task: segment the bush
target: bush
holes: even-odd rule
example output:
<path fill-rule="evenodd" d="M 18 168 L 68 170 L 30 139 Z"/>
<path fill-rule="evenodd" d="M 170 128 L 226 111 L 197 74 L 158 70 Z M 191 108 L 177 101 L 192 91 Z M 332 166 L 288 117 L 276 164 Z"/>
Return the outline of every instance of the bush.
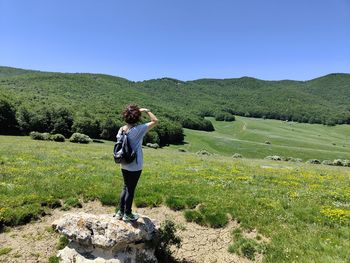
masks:
<path fill-rule="evenodd" d="M 147 143 L 146 146 L 154 149 L 158 149 L 159 147 L 160 146 L 156 143 Z"/>
<path fill-rule="evenodd" d="M 210 156 L 211 154 L 211 153 L 205 150 L 199 150 L 201 151 L 197 151 L 196 154 L 199 155 L 205 155 Z"/>
<path fill-rule="evenodd" d="M 343 161 L 340 159 L 336 159 L 333 161 L 333 165 L 338 166 L 343 166 Z"/>
<path fill-rule="evenodd" d="M 70 142 L 77 143 L 82 143 L 86 144 L 92 142 L 92 141 L 89 136 L 85 135 L 86 134 L 77 133 L 73 133 L 69 140 Z"/>
<path fill-rule="evenodd" d="M 317 159 L 311 159 L 307 161 L 307 163 L 314 164 L 320 164 L 321 162 Z"/>
<path fill-rule="evenodd" d="M 302 159 L 298 158 L 291 157 L 287 157 L 286 156 L 285 161 L 296 162 L 302 162 Z"/>
<path fill-rule="evenodd" d="M 267 156 L 263 159 L 273 160 L 278 161 L 282 161 L 283 159 L 283 157 L 275 155 L 271 156 Z"/>
<path fill-rule="evenodd" d="M 170 248 L 172 246 L 177 248 L 181 248 L 181 238 L 176 235 L 177 230 L 174 222 L 170 220 L 165 220 L 162 224 L 156 235 L 154 239 L 150 241 L 147 241 L 146 245 L 155 249 L 155 255 L 159 263 L 160 262 L 165 262 L 172 263 L 179 262 L 177 263 L 184 262 L 188 262 L 185 260 L 179 261 L 175 259 L 172 255 Z"/>
<path fill-rule="evenodd" d="M 329 160 L 323 160 L 322 163 L 324 165 L 333 165 L 333 161 Z"/>
<path fill-rule="evenodd" d="M 63 142 L 65 141 L 65 137 L 61 134 L 55 134 L 51 135 L 50 139 L 57 142 Z"/>
<path fill-rule="evenodd" d="M 38 132 L 34 131 L 30 132 L 30 137 L 35 140 L 45 140 L 45 138 L 43 134 L 43 133 Z"/>
<path fill-rule="evenodd" d="M 343 159 L 343 166 L 348 167 L 350 167 L 350 160 L 345 159 L 344 161 Z"/>
<path fill-rule="evenodd" d="M 242 158 L 242 155 L 238 153 L 236 153 L 231 157 L 234 158 Z"/>

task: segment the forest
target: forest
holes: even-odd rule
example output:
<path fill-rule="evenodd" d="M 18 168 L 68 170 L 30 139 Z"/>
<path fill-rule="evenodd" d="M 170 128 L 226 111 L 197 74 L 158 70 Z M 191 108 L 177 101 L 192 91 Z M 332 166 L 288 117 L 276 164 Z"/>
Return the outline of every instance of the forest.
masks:
<path fill-rule="evenodd" d="M 123 123 L 120 112 L 129 103 L 136 103 L 142 107 L 150 108 L 160 119 L 159 125 L 147 135 L 146 142 L 156 142 L 161 145 L 181 143 L 184 139 L 183 128 L 207 131 L 214 131 L 212 123 L 203 117 L 210 116 L 222 121 L 235 121 L 235 115 L 251 117 L 283 120 L 308 123 L 318 123 L 327 125 L 350 124 L 350 74 L 331 74 L 307 81 L 282 80 L 278 81 L 268 81 L 247 77 L 228 79 L 202 79 L 191 81 L 183 81 L 170 78 L 162 78 L 135 82 L 122 78 L 108 75 L 84 73 L 55 73 L 4 67 L 0 67 L 0 134 L 20 134 L 25 135 L 32 131 L 58 133 L 68 137 L 74 132 L 83 133 L 97 139 L 114 140 L 116 132 Z"/>

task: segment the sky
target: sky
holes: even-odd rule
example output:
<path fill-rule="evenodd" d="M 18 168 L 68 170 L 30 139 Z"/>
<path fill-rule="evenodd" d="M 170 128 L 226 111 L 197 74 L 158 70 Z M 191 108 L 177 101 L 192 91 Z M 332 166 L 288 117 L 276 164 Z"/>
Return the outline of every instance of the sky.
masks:
<path fill-rule="evenodd" d="M 350 73 L 350 0 L 142 0 L 119 1 L 113 0 L 0 0 L 0 65 L 20 68 L 59 72 L 78 72 L 101 73 L 122 77 L 136 81 L 157 78 L 168 77 L 184 80 L 192 80 L 202 78 L 233 78 L 248 76 L 268 80 L 278 80 L 285 79 L 306 80 L 335 72 Z"/>

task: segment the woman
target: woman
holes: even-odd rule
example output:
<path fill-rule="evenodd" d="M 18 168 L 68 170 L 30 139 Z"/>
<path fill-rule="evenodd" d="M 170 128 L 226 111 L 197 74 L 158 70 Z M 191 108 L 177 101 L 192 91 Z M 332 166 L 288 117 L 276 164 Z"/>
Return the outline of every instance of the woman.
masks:
<path fill-rule="evenodd" d="M 128 134 L 128 140 L 132 149 L 136 152 L 136 159 L 130 163 L 121 162 L 121 169 L 124 181 L 123 189 L 120 196 L 119 209 L 114 216 L 118 219 L 122 219 L 126 221 L 136 221 L 139 216 L 133 213 L 131 208 L 133 200 L 135 188 L 142 172 L 143 162 L 142 141 L 145 134 L 157 124 L 158 120 L 154 114 L 149 111 L 151 110 L 144 108 L 140 108 L 134 104 L 130 104 L 123 112 L 123 118 L 126 123 L 126 125 L 120 128 L 117 135 L 117 139 L 119 139 L 123 130 Z M 137 124 L 140 119 L 142 112 L 147 113 L 151 121 L 143 124 Z"/>

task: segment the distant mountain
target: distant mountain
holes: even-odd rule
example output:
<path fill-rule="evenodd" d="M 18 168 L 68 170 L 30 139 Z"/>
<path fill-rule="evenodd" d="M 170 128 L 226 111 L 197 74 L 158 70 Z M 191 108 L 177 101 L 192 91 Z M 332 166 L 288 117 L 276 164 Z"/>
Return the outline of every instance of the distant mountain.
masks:
<path fill-rule="evenodd" d="M 62 73 L 44 72 L 5 67 L 0 67 L 0 96 L 6 97 L 17 107 L 25 107 L 29 109 L 37 109 L 41 107 L 50 107 L 63 106 L 69 109 L 76 115 L 87 114 L 103 120 L 107 118 L 120 118 L 119 112 L 128 102 L 134 102 L 150 108 L 162 118 L 180 122 L 183 127 L 202 130 L 212 130 L 212 124 L 203 116 L 236 115 L 296 121 L 301 122 L 320 123 L 332 125 L 337 124 L 350 124 L 350 74 L 335 73 L 307 81 L 282 80 L 278 81 L 268 81 L 247 77 L 228 79 L 202 79 L 191 81 L 182 81 L 170 78 L 155 79 L 137 82 L 131 81 L 126 79 L 102 74 Z"/>

